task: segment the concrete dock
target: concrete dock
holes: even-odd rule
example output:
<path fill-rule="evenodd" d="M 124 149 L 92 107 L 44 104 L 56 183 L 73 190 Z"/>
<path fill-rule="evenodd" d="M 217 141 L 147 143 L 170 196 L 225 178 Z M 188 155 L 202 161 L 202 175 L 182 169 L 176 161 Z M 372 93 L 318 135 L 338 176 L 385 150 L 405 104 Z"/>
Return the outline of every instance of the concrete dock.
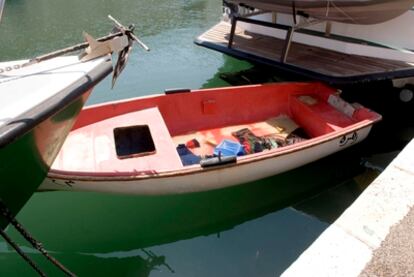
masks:
<path fill-rule="evenodd" d="M 414 276 L 414 142 L 414 138 L 385 170 L 337 220 L 282 274 L 283 277 L 299 276 Z"/>

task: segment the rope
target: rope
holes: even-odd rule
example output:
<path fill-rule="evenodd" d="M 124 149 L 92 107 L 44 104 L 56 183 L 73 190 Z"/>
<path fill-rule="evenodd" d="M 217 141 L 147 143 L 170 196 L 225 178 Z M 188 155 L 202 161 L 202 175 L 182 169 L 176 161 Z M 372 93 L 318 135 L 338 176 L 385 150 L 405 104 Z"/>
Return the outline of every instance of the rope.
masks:
<path fill-rule="evenodd" d="M 0 68 L 0 74 L 25 67 L 34 64 L 57 57 L 69 53 L 78 51 L 87 48 L 89 45 L 88 41 L 83 43 L 80 43 L 73 46 L 69 47 L 30 59 L 29 61 L 24 63 Z M 143 48 L 147 51 L 151 51 L 133 32 L 135 27 L 133 25 L 126 27 L 117 20 L 110 15 L 108 15 L 108 18 L 115 23 L 119 31 L 97 39 L 98 42 L 102 42 L 105 41 L 110 40 L 118 36 L 127 35 L 129 39 L 131 39 L 137 43 Z"/>
<path fill-rule="evenodd" d="M 343 15 L 355 24 L 357 23 L 352 16 L 348 15 L 344 10 L 339 7 L 334 3 L 332 2 L 334 1 L 329 1 L 329 2 L 332 6 L 334 8 Z"/>
<path fill-rule="evenodd" d="M 42 244 L 31 236 L 17 220 L 13 216 L 11 212 L 2 200 L 0 198 L 0 212 L 19 233 L 37 250 L 42 254 L 53 264 L 68 276 L 72 277 L 76 275 L 70 271 L 57 260 L 53 257 L 44 249 Z M 35 264 L 23 252 L 8 236 L 8 240 L 6 235 L 2 229 L 2 235 L 7 241 L 26 261 L 28 261 L 31 266 L 42 276 L 46 276 L 40 270 L 40 274 Z"/>
<path fill-rule="evenodd" d="M 47 60 L 70 53 L 78 51 L 87 48 L 89 45 L 89 43 L 85 42 L 84 43 L 80 43 L 72 46 L 45 54 L 31 59 L 27 62 L 20 64 L 13 65 L 1 68 L 0 69 L 0 74 L 14 70 L 15 70 L 28 66 Z M 101 42 L 109 40 L 114 38 L 118 36 L 121 36 L 125 33 L 121 32 L 117 32 L 97 39 L 97 41 Z M 130 31 L 129 29 L 126 31 Z"/>

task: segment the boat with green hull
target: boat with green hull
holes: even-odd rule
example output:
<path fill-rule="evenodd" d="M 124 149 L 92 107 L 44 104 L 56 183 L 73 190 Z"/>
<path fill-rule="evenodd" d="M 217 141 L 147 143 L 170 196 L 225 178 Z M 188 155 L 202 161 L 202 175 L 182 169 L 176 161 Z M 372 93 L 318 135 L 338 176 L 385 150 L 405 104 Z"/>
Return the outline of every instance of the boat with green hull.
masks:
<path fill-rule="evenodd" d="M 12 70 L 1 75 L 0 82 L 2 105 L 0 112 L 0 174 L 1 178 L 0 197 L 3 203 L 13 214 L 17 213 L 35 191 L 46 175 L 50 166 L 58 152 L 95 84 L 101 80 L 112 71 L 112 63 L 108 57 L 102 57 L 86 63 L 76 62 L 77 56 L 57 58 L 49 61 L 26 69 Z M 0 227 L 4 228 L 8 224 L 6 219 L 0 216 Z M 0 68 L 13 68 L 8 62 L 4 67 L 0 62 Z"/>
<path fill-rule="evenodd" d="M 112 87 L 125 65 L 134 40 L 146 48 L 132 32 L 133 30 L 125 27 L 113 18 L 109 16 L 116 26 L 113 32 L 109 35 L 96 40 L 84 32 L 86 42 L 79 44 L 31 59 L 7 62 L 0 62 L 0 174 L 1 178 L 0 187 L 0 201 L 3 213 L 0 217 L 0 228 L 4 229 L 11 219 L 5 213 L 15 216 L 42 182 L 81 110 L 95 85 L 113 72 Z M 118 53 L 118 59 L 113 71 L 111 53 Z M 82 51 L 79 55 L 69 55 L 70 53 Z"/>

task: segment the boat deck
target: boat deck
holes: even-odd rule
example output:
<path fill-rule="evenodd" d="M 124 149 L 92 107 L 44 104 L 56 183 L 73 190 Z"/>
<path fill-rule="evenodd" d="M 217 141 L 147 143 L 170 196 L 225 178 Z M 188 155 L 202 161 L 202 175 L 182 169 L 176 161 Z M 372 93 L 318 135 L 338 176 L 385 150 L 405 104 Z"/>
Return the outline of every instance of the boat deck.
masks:
<path fill-rule="evenodd" d="M 172 139 L 176 145 L 185 144 L 195 138 L 201 146 L 190 149 L 195 154 L 201 156 L 212 155 L 216 146 L 225 139 L 237 142 L 239 140 L 232 134 L 243 129 L 249 130 L 256 136 L 260 137 L 273 136 L 277 137 L 281 140 L 286 140 L 289 134 L 300 127 L 295 122 L 286 115 L 279 115 L 279 116 L 270 118 L 266 120 L 247 124 L 241 124 L 235 125 L 196 131 L 182 135 L 174 136 Z"/>
<path fill-rule="evenodd" d="M 70 133 L 56 159 L 51 169 L 75 172 L 92 172 L 95 174 L 103 173 L 114 174 L 122 174 L 122 172 L 142 172 L 149 174 L 164 170 L 176 170 L 182 168 L 182 164 L 172 140 L 170 134 L 158 109 L 159 108 L 150 108 L 121 115 L 101 121 L 95 124 L 86 126 L 75 130 Z M 114 132 L 114 128 L 135 126 L 137 125 L 148 125 L 154 141 L 153 141 L 156 151 L 148 155 L 127 158 L 119 157 L 116 152 Z M 129 144 L 124 141 L 123 144 Z"/>
<path fill-rule="evenodd" d="M 306 76 L 313 79 L 317 79 L 331 83 L 346 83 L 385 79 L 400 78 L 414 76 L 414 65 L 406 62 L 389 60 L 355 55 L 346 54 L 313 46 L 292 42 L 286 64 L 280 61 L 284 47 L 285 41 L 281 39 L 249 32 L 248 32 L 237 26 L 234 36 L 232 47 L 228 48 L 228 43 L 231 30 L 231 24 L 222 21 L 197 38 L 195 42 L 197 44 L 238 58 L 269 65 L 285 70 Z"/>

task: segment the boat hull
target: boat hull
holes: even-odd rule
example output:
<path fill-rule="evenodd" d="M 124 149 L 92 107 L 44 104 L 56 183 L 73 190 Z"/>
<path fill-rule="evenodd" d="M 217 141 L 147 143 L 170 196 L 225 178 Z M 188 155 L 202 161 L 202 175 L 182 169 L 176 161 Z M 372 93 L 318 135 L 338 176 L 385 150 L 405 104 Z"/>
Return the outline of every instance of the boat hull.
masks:
<path fill-rule="evenodd" d="M 90 94 L 94 86 L 112 71 L 112 63 L 108 57 L 102 57 L 86 63 L 79 62 L 76 56 L 70 57 L 52 59 L 46 62 L 28 66 L 20 70 L 11 71 L 4 75 L 0 83 L 3 94 L 2 97 L 3 103 L 9 103 L 3 106 L 0 124 L 0 198 L 13 215 L 17 214 L 43 181 Z M 9 222 L 0 216 L 0 228 L 5 228 Z M 46 70 L 50 74 L 43 74 Z M 8 62 L 12 64 L 17 62 Z"/>
<path fill-rule="evenodd" d="M 323 20 L 348 23 L 353 24 L 375 24 L 387 21 L 399 16 L 408 10 L 413 6 L 414 1 L 410 0 L 395 0 L 391 1 L 387 0 L 363 1 L 293 1 L 271 0 L 230 0 L 230 2 L 247 5 L 256 8 L 269 11 L 275 11 L 285 13 L 301 12 L 312 17 Z"/>
<path fill-rule="evenodd" d="M 343 133 L 338 133 L 334 136 L 327 136 L 324 139 L 316 141 L 303 148 L 287 150 L 281 153 L 274 154 L 256 159 L 239 159 L 236 164 L 220 166 L 209 169 L 193 170 L 144 178 L 138 176 L 120 177 L 99 177 L 67 176 L 56 173 L 50 173 L 40 187 L 40 190 L 58 190 L 81 191 L 89 191 L 111 193 L 143 195 L 154 195 L 173 194 L 192 193 L 220 189 L 254 181 L 282 173 L 317 160 L 349 147 L 364 140 L 370 132 L 372 124 L 357 129 Z"/>
<path fill-rule="evenodd" d="M 13 214 L 17 214 L 18 212 L 36 190 L 46 176 L 48 171 L 64 141 L 75 121 L 75 120 L 91 92 L 91 88 L 75 101 L 69 104 L 56 114 L 37 125 L 30 131 L 6 146 L 0 149 L 0 175 L 2 178 L 0 189 L 0 194 L 3 201 Z M 0 217 L 0 228 L 7 226 L 7 222 L 4 218 Z"/>

